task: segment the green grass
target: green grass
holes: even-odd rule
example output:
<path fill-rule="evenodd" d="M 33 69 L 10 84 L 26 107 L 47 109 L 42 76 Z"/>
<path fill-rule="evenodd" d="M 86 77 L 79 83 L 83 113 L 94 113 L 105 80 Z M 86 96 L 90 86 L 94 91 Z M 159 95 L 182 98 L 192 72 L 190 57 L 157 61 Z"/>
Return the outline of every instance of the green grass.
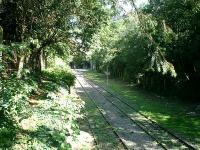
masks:
<path fill-rule="evenodd" d="M 165 127 L 179 135 L 193 142 L 199 146 L 200 146 L 200 120 L 199 115 L 194 117 L 190 116 L 187 115 L 188 112 L 194 112 L 195 110 L 195 104 L 179 100 L 175 98 L 164 98 L 157 95 L 140 90 L 137 89 L 130 86 L 124 82 L 117 80 L 111 79 L 110 78 L 108 86 L 106 83 L 106 79 L 104 75 L 96 72 L 89 71 L 85 73 L 86 77 L 116 92 L 122 96 L 126 98 L 127 102 L 132 105 L 136 108 L 142 113 L 148 116 L 152 119 L 159 123 L 161 125 Z M 199 112 L 195 113 L 199 114 Z"/>

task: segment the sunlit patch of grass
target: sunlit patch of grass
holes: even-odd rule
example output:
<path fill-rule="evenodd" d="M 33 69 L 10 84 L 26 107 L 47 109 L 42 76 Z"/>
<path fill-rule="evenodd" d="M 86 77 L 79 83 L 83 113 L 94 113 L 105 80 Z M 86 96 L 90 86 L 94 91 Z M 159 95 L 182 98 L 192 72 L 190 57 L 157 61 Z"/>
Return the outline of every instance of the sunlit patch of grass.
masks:
<path fill-rule="evenodd" d="M 143 113 L 163 126 L 174 132 L 179 135 L 188 139 L 199 141 L 200 133 L 200 121 L 199 117 L 192 117 L 187 115 L 188 112 L 192 112 L 196 110 L 194 110 L 194 105 L 190 103 L 187 103 L 177 99 L 173 98 L 164 98 L 160 96 L 140 90 L 130 87 L 126 86 L 124 82 L 116 80 L 110 79 L 108 85 L 106 84 L 106 80 L 105 75 L 98 73 L 90 71 L 86 72 L 85 73 L 85 74 L 88 78 L 117 93 L 126 98 L 125 101 L 127 102 L 136 108 L 142 113 Z"/>

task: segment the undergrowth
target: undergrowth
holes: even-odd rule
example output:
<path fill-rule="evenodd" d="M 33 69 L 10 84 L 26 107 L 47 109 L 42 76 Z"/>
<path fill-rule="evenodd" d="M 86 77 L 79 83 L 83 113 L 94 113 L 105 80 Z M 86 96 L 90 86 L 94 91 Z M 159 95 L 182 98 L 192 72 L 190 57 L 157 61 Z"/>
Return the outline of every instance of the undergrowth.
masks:
<path fill-rule="evenodd" d="M 0 149 L 13 149 L 24 150 L 35 149 L 40 150 L 47 149 L 51 150 L 62 149 L 71 149 L 71 145 L 72 141 L 76 139 L 76 137 L 79 133 L 79 128 L 76 121 L 80 116 L 81 118 L 80 111 L 83 106 L 82 102 L 68 93 L 69 87 L 73 85 L 75 77 L 71 73 L 53 68 L 55 69 L 50 69 L 43 72 L 40 81 L 36 75 L 35 77 L 28 75 L 24 78 L 20 80 L 15 77 L 14 76 L 3 80 L 0 101 Z"/>

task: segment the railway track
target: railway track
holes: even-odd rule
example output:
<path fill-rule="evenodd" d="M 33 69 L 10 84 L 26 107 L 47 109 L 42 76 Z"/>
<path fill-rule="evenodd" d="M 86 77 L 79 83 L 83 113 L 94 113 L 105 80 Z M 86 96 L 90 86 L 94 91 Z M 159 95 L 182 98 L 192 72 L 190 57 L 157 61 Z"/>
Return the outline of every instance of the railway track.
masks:
<path fill-rule="evenodd" d="M 126 102 L 121 98 L 105 88 L 87 79 L 86 77 L 84 78 L 88 80 L 87 81 L 91 86 L 92 87 L 102 95 L 104 96 L 106 100 L 113 104 L 119 111 L 129 118 L 147 134 L 153 139 L 164 149 L 187 149 L 196 150 L 197 148 L 185 141 L 168 130 L 158 124 L 154 121 L 149 118 L 143 114 L 141 113 L 131 105 Z M 132 116 L 129 114 L 127 113 L 129 112 L 133 112 L 137 115 Z"/>
<path fill-rule="evenodd" d="M 138 111 L 136 108 L 125 101 L 123 100 L 125 99 L 121 98 L 103 87 L 98 85 L 101 88 L 108 93 L 113 97 L 114 97 L 119 101 L 125 105 L 129 108 L 136 112 L 137 113 L 145 119 L 146 124 L 143 122 L 142 121 L 138 123 L 141 124 L 143 126 L 149 126 L 149 125 L 151 126 L 149 130 L 151 132 L 152 129 L 156 131 L 153 132 L 158 131 L 163 132 L 162 136 L 163 138 L 163 135 L 167 136 L 167 135 L 171 137 L 170 139 L 172 139 L 177 140 L 180 144 L 181 142 L 180 147 L 182 143 L 182 145 L 186 146 L 184 147 L 192 150 L 196 150 L 199 149 L 194 147 L 196 146 L 194 146 L 181 138 L 175 134 L 164 127 L 160 125 L 151 119 L 147 116 Z M 172 143 L 166 143 L 166 145 L 176 144 L 174 142 Z M 164 143 L 166 142 L 165 140 Z M 92 82 L 91 80 L 90 82 Z M 115 103 L 114 105 L 116 105 Z M 116 107 L 118 107 L 117 105 Z"/>
<path fill-rule="evenodd" d="M 103 117 L 110 126 L 114 134 L 115 134 L 119 141 L 125 147 L 122 149 L 139 149 L 143 150 L 144 149 L 156 149 L 160 150 L 161 149 L 166 149 L 160 145 L 151 137 L 144 132 L 134 123 L 126 116 L 119 112 L 116 107 L 112 104 L 106 101 L 99 92 L 97 93 L 95 89 L 92 86 L 88 87 L 89 83 L 85 82 L 85 84 L 81 78 L 82 83 L 80 82 L 78 78 L 77 79 L 77 80 L 87 95 L 90 99 L 95 105 L 96 106 Z M 94 97 L 95 94 L 100 95 L 100 97 Z M 104 145 L 103 149 L 107 148 Z M 110 114 L 110 115 L 107 114 L 111 113 Z"/>
<path fill-rule="evenodd" d="M 82 88 L 89 99 L 97 108 L 101 115 L 107 123 L 112 130 L 115 135 L 120 143 L 121 143 L 124 149 L 127 150 L 129 149 L 123 141 L 115 130 L 112 126 L 110 122 L 108 120 L 104 115 L 102 111 L 98 105 L 89 94 L 86 89 L 85 89 L 77 77 L 76 80 L 77 80 L 79 84 Z M 95 137 L 95 133 L 94 133 L 93 129 L 90 124 L 89 121 L 88 121 L 90 129 L 91 130 L 95 141 L 94 142 L 96 146 L 97 149 L 99 149 L 98 146 L 99 145 L 98 141 Z M 87 120 L 89 120 L 88 117 Z"/>

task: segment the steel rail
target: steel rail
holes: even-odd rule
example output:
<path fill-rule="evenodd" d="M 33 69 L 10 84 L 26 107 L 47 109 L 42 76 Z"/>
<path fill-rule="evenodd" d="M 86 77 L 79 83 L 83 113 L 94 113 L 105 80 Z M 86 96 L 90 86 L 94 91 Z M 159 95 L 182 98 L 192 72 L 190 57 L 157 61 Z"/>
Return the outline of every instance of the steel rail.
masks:
<path fill-rule="evenodd" d="M 93 99 L 86 90 L 78 79 L 76 76 L 76 78 L 77 80 L 86 94 L 89 99 L 93 102 L 93 105 L 94 103 L 101 115 L 111 128 L 113 132 L 119 141 L 126 150 L 130 150 L 129 149 L 123 141 L 118 134 L 114 129 L 111 124 L 104 115 L 100 108 L 99 107 Z"/>

